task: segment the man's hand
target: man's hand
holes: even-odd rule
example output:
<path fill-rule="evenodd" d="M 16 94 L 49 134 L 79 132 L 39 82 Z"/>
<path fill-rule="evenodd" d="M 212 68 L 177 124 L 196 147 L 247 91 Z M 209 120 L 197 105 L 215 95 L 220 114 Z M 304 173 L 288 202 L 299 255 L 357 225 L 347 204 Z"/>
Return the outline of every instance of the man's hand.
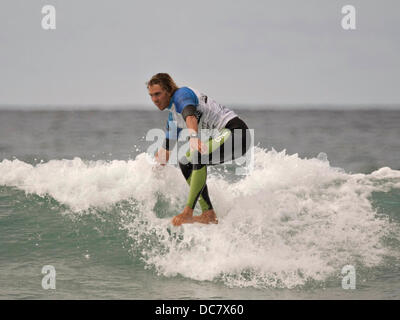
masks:
<path fill-rule="evenodd" d="M 205 144 L 198 138 L 190 138 L 189 145 L 190 143 L 190 150 L 191 152 L 195 150 L 199 151 L 202 154 L 204 154 L 208 152 L 208 148 L 206 144 Z"/>
<path fill-rule="evenodd" d="M 163 148 L 161 148 L 156 152 L 155 157 L 156 162 L 157 162 L 161 165 L 165 166 L 167 163 L 169 159 L 169 153 L 171 152 Z"/>
<path fill-rule="evenodd" d="M 191 152 L 195 150 L 199 151 L 202 155 L 208 152 L 208 147 L 198 138 L 190 138 L 189 144 L 190 146 L 190 150 Z M 188 128 L 190 133 L 196 133 L 197 135 L 198 129 L 198 122 L 195 116 L 187 116 L 186 121 L 187 128 Z"/>

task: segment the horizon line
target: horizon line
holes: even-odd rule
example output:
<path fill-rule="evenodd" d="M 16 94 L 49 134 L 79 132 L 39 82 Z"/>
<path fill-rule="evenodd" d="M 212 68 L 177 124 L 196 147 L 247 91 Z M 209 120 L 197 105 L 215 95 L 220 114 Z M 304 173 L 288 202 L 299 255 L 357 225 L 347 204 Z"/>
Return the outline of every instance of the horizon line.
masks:
<path fill-rule="evenodd" d="M 280 104 L 276 103 L 266 104 L 238 104 L 222 104 L 232 109 L 245 110 L 258 110 L 262 111 L 269 110 L 400 110 L 400 103 L 301 103 L 297 104 L 289 103 L 284 103 Z M 148 104 L 0 104 L 0 110 L 3 111 L 80 111 L 78 110 L 87 111 L 130 111 L 154 111 L 155 106 Z"/>

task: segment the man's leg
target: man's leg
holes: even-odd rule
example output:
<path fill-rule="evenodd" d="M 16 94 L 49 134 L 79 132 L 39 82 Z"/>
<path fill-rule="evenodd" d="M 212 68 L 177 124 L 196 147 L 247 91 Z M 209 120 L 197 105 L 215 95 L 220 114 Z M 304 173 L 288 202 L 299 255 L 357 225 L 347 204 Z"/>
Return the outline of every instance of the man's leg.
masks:
<path fill-rule="evenodd" d="M 213 209 L 212 204 L 209 197 L 207 185 L 206 183 L 202 191 L 198 200 L 202 211 L 203 212 Z M 180 161 L 179 164 L 181 171 L 185 178 L 189 186 L 191 185 L 192 174 L 193 170 L 193 164 L 191 163 L 184 164 Z"/>
<path fill-rule="evenodd" d="M 207 173 L 207 166 L 204 164 L 193 164 L 189 162 L 186 164 L 182 163 L 185 161 L 180 161 L 179 165 L 186 180 L 190 187 L 188 199 L 185 207 L 182 213 L 174 217 L 172 221 L 173 225 L 180 225 L 183 223 L 191 223 L 196 222 L 208 224 L 209 223 L 218 223 L 217 219 L 210 200 L 206 183 Z M 193 217 L 193 212 L 198 199 L 202 210 L 202 215 Z"/>
<path fill-rule="evenodd" d="M 194 167 L 188 179 L 186 180 L 190 182 L 190 187 L 188 199 L 185 207 L 182 213 L 174 217 L 172 221 L 174 225 L 178 226 L 184 223 L 190 223 L 197 222 L 207 224 L 212 223 L 217 224 L 218 220 L 209 200 L 208 193 L 207 191 L 204 191 L 206 186 L 207 170 L 207 165 L 197 164 L 193 165 L 189 164 Z M 202 208 L 203 210 L 201 216 L 193 216 L 194 207 L 201 194 L 204 194 L 205 199 L 203 199 L 204 201 Z"/>
<path fill-rule="evenodd" d="M 187 203 L 182 213 L 174 217 L 172 221 L 173 225 L 180 225 L 183 223 L 199 222 L 204 223 L 218 223 L 214 209 L 213 211 L 208 195 L 208 190 L 204 191 L 206 184 L 207 172 L 207 168 L 205 163 L 213 162 L 213 155 L 222 156 L 222 160 L 219 156 L 217 163 L 224 162 L 223 158 L 223 143 L 231 137 L 231 131 L 228 129 L 223 129 L 218 137 L 213 139 L 209 139 L 206 143 L 208 146 L 208 154 L 204 155 L 199 154 L 198 151 L 187 152 L 185 161 L 180 161 L 179 163 L 182 171 L 186 179 L 190 185 L 190 189 Z M 206 209 L 199 217 L 193 217 L 193 212 L 196 202 L 203 193 L 204 192 L 204 195 L 203 199 L 208 206 L 212 208 L 206 208 L 204 202 L 201 210 Z M 191 167 L 186 167 L 182 162 L 188 163 Z"/>
<path fill-rule="evenodd" d="M 204 165 L 194 165 L 194 166 L 191 177 L 190 185 L 190 189 L 188 199 L 186 205 L 187 206 L 193 209 L 195 208 L 196 203 L 204 188 L 206 184 L 207 172 L 207 167 Z"/>

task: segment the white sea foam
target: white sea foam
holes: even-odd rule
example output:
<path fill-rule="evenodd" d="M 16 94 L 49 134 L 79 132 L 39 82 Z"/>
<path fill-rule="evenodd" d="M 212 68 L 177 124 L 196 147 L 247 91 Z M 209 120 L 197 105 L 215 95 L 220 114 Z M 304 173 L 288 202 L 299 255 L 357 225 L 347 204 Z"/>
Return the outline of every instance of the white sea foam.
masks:
<path fill-rule="evenodd" d="M 400 172 L 385 167 L 370 174 L 349 174 L 340 169 L 330 167 L 325 154 L 312 159 L 302 159 L 295 155 L 255 148 L 254 172 L 235 183 L 221 176 L 209 175 L 208 180 L 209 193 L 220 221 L 218 225 L 189 224 L 178 228 L 170 227 L 170 219 L 158 218 L 154 208 L 159 195 L 163 196 L 172 208 L 183 208 L 188 188 L 178 168 L 166 167 L 161 170 L 154 170 L 149 156 L 143 153 L 132 161 L 83 161 L 78 158 L 71 160 L 54 160 L 34 166 L 17 160 L 0 162 L 0 185 L 14 186 L 26 192 L 50 196 L 77 212 L 91 208 L 103 208 L 124 200 L 134 199 L 139 213 L 134 216 L 131 211 L 121 211 L 121 217 L 131 217 L 123 220 L 121 227 L 127 230 L 135 248 L 146 264 L 165 276 L 181 275 L 196 280 L 222 281 L 229 286 L 278 287 L 290 288 L 304 284 L 309 280 L 323 281 L 329 277 L 339 275 L 342 267 L 349 264 L 356 266 L 376 266 L 388 252 L 381 239 L 396 225 L 377 215 L 368 199 L 373 191 L 385 191 L 399 186 Z"/>
<path fill-rule="evenodd" d="M 72 160 L 53 160 L 33 166 L 18 160 L 3 160 L 0 164 L 0 185 L 14 186 L 28 193 L 34 193 L 41 196 L 49 195 L 58 201 L 69 206 L 74 211 L 81 211 L 93 207 L 106 207 L 119 201 L 133 197 L 139 201 L 154 201 L 154 194 L 165 189 L 168 184 L 186 185 L 179 175 L 170 174 L 169 181 L 160 179 L 156 171 L 152 171 L 153 162 L 147 154 L 143 153 L 134 160 L 124 161 L 115 160 L 111 161 L 84 161 L 77 157 Z M 175 172 L 176 168 L 168 167 L 163 174 L 171 170 Z"/>

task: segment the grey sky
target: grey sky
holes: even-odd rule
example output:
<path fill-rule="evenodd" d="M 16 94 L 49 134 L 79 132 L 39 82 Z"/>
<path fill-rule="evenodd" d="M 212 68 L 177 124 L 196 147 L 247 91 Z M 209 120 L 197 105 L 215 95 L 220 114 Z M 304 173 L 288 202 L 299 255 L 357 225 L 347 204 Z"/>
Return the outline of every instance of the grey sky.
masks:
<path fill-rule="evenodd" d="M 180 86 L 188 85 L 207 93 L 218 101 L 227 105 L 320 104 L 400 104 L 400 49 L 400 1 L 335 0 L 219 1 L 171 0 L 167 1 L 97 0 L 2 0 L 0 6 L 0 105 L 88 105 L 151 105 L 144 83 L 156 72 L 169 72 Z M 357 30 L 346 31 L 341 28 L 341 8 L 348 3 L 356 7 Z M 57 30 L 46 31 L 41 28 L 42 7 L 47 4 L 55 5 Z"/>

